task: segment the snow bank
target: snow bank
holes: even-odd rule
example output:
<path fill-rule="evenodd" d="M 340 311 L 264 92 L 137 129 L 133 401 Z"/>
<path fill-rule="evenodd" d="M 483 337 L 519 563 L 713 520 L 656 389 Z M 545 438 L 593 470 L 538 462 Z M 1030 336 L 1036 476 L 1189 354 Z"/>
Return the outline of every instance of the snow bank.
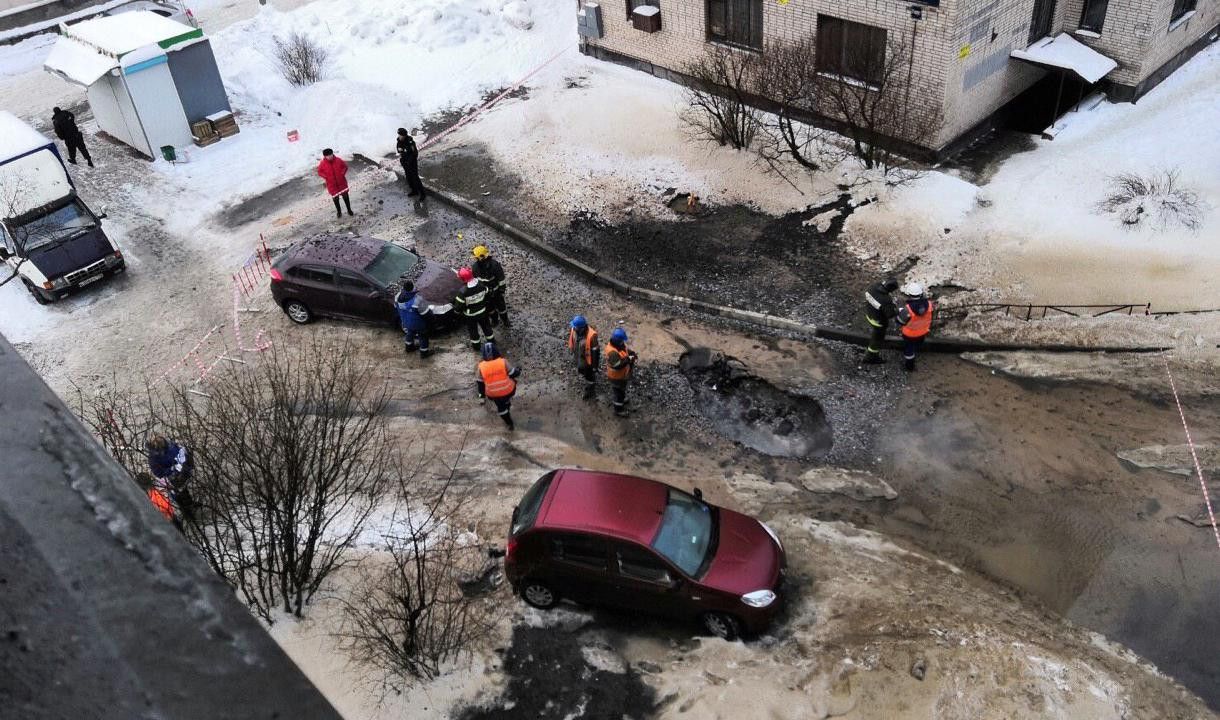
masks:
<path fill-rule="evenodd" d="M 574 37 L 563 13 L 535 12 L 543 0 L 419 0 L 408 4 L 390 0 L 369 0 L 358 3 L 312 3 L 287 13 L 266 6 L 255 16 L 212 35 L 212 43 L 231 103 L 239 114 L 240 134 L 204 149 L 190 148 L 192 162 L 174 166 L 159 161 L 154 167 L 190 198 L 189 211 L 172 217 L 175 230 L 186 231 L 227 202 L 262 191 L 295 176 L 312 177 L 322 148 L 330 147 L 348 160 L 355 152 L 378 158 L 392 152 L 397 127 L 418 128 L 422 117 L 446 108 L 473 105 L 486 92 L 513 82 Z M 273 37 L 286 37 L 295 31 L 313 40 L 329 51 L 325 79 L 309 87 L 293 87 L 279 74 L 272 57 Z M 300 142 L 287 142 L 287 132 L 297 130 Z"/>

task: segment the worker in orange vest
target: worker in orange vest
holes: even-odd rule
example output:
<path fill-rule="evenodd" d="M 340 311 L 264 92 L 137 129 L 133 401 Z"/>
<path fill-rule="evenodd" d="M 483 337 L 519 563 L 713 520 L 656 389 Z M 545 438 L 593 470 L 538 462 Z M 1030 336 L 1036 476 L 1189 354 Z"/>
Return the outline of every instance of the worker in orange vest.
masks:
<path fill-rule="evenodd" d="M 170 491 L 165 488 L 164 484 L 154 480 L 154 484 L 148 489 L 147 493 L 149 498 L 157 509 L 180 531 L 183 529 L 182 522 L 171 498 Z"/>
<path fill-rule="evenodd" d="M 636 353 L 628 348 L 627 343 L 628 339 L 626 331 L 622 328 L 615 328 L 607 345 L 604 350 L 604 354 L 606 361 L 606 374 L 612 388 L 614 413 L 618 416 L 623 417 L 629 415 L 626 408 L 627 396 L 627 383 L 637 360 Z"/>
<path fill-rule="evenodd" d="M 577 315 L 571 320 L 567 347 L 573 354 L 577 371 L 584 379 L 584 399 L 589 399 L 595 397 L 595 384 L 600 362 L 600 348 L 598 344 L 598 334 L 595 328 L 589 325 L 585 317 Z"/>
<path fill-rule="evenodd" d="M 912 282 L 903 286 L 902 291 L 907 299 L 906 304 L 899 310 L 897 318 L 903 342 L 904 367 L 906 371 L 914 371 L 917 351 L 930 331 L 934 313 L 934 304 L 926 295 L 923 286 L 918 283 Z"/>
<path fill-rule="evenodd" d="M 500 354 L 494 343 L 488 342 L 482 346 L 482 361 L 477 364 L 476 381 L 479 401 L 483 402 L 486 398 L 492 399 L 496 406 L 497 412 L 509 430 L 514 430 L 514 423 L 511 414 L 511 403 L 516 387 L 515 379 L 519 376 L 520 368 L 513 367 Z"/>

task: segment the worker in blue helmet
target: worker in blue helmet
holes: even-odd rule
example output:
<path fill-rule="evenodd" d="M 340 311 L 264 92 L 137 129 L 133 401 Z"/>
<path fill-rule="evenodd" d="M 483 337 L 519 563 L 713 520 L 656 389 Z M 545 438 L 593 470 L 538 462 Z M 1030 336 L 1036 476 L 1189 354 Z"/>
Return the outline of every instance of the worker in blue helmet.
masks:
<path fill-rule="evenodd" d="M 604 354 L 606 361 L 606 374 L 612 390 L 613 405 L 615 414 L 621 417 L 628 414 L 626 407 L 627 399 L 627 384 L 638 357 L 635 352 L 628 347 L 628 339 L 627 332 L 622 328 L 616 328 L 612 333 L 609 341 L 604 350 Z"/>
<path fill-rule="evenodd" d="M 567 344 L 568 350 L 572 352 L 578 374 L 583 378 L 584 391 L 583 398 L 588 399 L 595 397 L 595 384 L 600 362 L 600 350 L 597 331 L 589 324 L 583 315 L 575 315 L 569 325 L 569 334 Z"/>

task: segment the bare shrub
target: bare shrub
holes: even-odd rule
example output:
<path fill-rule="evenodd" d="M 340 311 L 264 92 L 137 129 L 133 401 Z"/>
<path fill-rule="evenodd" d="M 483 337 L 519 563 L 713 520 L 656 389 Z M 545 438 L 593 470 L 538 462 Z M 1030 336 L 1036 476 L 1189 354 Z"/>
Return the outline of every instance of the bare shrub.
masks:
<path fill-rule="evenodd" d="M 112 388 L 81 402 L 80 415 L 135 478 L 147 472 L 143 438 L 153 429 L 185 446 L 195 459 L 189 488 L 196 510 L 184 517 L 185 537 L 260 617 L 271 622 L 277 609 L 301 617 L 304 607 L 331 574 L 349 563 L 348 550 L 395 476 L 394 450 L 386 431 L 387 387 L 377 381 L 371 365 L 354 361 L 351 346 L 314 342 L 296 350 L 274 348 L 254 363 L 238 366 L 198 386 L 201 395 L 181 387 L 130 394 Z"/>
<path fill-rule="evenodd" d="M 760 157 L 774 168 L 777 162 L 785 159 L 793 161 L 810 172 L 820 171 L 843 159 L 843 152 L 834 142 L 835 134 L 809 124 L 799 119 L 817 111 L 820 82 L 813 39 L 807 39 L 770 46 L 758 61 L 756 80 L 758 86 L 765 89 L 767 97 L 775 103 L 775 112 L 765 116 L 761 123 L 762 134 L 758 146 Z"/>
<path fill-rule="evenodd" d="M 1132 228 L 1150 226 L 1160 229 L 1171 227 L 1181 227 L 1191 230 L 1197 230 L 1202 222 L 1203 205 L 1197 193 L 1180 185 L 1179 173 L 1176 169 L 1157 170 L 1146 176 L 1133 173 L 1121 173 L 1106 179 L 1110 189 L 1096 207 L 1100 213 L 1116 215 L 1125 227 Z"/>
<path fill-rule="evenodd" d="M 823 112 L 842 123 L 844 133 L 851 143 L 853 154 L 865 170 L 881 172 L 889 184 L 906 183 L 922 174 L 919 165 L 899 152 L 892 139 L 897 139 L 913 145 L 928 146 L 934 138 L 942 118 L 939 105 L 926 106 L 918 102 L 918 88 L 914 87 L 910 65 L 911 48 L 901 41 L 890 40 L 883 53 L 871 53 L 866 43 L 847 44 L 845 65 L 852 68 L 855 77 L 840 77 L 823 73 L 818 75 L 818 103 Z"/>
<path fill-rule="evenodd" d="M 322 79 L 330 53 L 317 42 L 298 32 L 293 32 L 285 38 L 273 37 L 273 54 L 277 65 L 284 78 L 293 85 L 302 86 L 312 84 Z"/>
<path fill-rule="evenodd" d="M 478 644 L 488 638 L 503 613 L 503 604 L 470 589 L 488 572 L 498 572 L 498 566 L 478 544 L 475 534 L 461 531 L 458 520 L 466 515 L 470 491 L 455 484 L 456 461 L 439 473 L 428 472 L 426 459 L 398 472 L 399 503 L 384 537 L 385 562 L 371 558 L 361 566 L 359 578 L 344 603 L 343 620 L 337 636 L 351 660 L 379 673 L 382 691 L 400 691 L 415 681 L 436 678 L 448 664 L 468 659 Z"/>
<path fill-rule="evenodd" d="M 706 52 L 684 67 L 683 72 L 691 78 L 691 83 L 683 88 L 684 107 L 679 117 L 692 137 L 731 146 L 739 150 L 750 146 L 760 123 L 760 111 L 749 104 L 750 90 L 753 85 L 756 61 L 753 54 L 735 50 L 719 45 L 709 45 Z"/>

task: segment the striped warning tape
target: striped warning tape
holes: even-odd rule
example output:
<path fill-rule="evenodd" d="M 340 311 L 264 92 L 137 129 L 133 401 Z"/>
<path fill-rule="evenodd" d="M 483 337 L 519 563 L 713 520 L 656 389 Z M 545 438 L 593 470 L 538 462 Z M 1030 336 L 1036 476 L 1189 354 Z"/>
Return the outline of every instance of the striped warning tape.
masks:
<path fill-rule="evenodd" d="M 1220 534 L 1205 478 L 1196 450 L 1184 412 L 1169 363 L 1167 354 L 1162 350 L 1160 354 L 1163 361 L 1172 392 L 1179 414 L 1187 442 L 1201 488 L 1213 532 L 1218 548 L 1220 548 Z"/>

